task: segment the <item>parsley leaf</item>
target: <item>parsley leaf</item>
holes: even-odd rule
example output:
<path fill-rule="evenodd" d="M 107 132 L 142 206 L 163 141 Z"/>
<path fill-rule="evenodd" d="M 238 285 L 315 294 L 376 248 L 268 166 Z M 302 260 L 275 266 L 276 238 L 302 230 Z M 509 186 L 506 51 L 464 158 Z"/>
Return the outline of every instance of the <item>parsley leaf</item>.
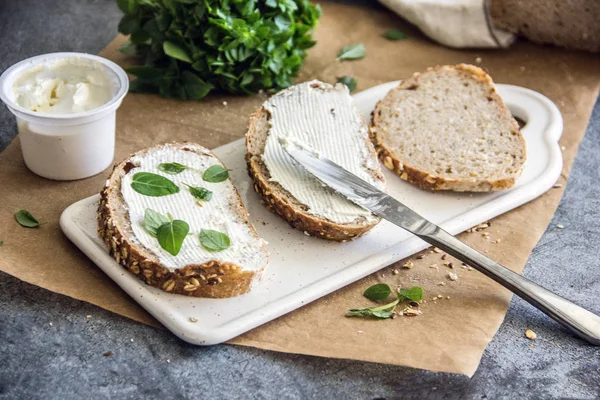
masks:
<path fill-rule="evenodd" d="M 322 10 L 307 0 L 224 1 L 220 0 L 116 0 L 124 15 L 119 23 L 119 32 L 130 36 L 130 40 L 123 50 L 138 55 L 143 66 L 127 70 L 137 78 L 130 85 L 131 91 L 158 93 L 163 96 L 194 100 L 201 99 L 214 90 L 236 93 L 250 93 L 265 89 L 280 89 L 290 86 L 297 75 L 310 47 L 315 44 L 312 35 Z"/>

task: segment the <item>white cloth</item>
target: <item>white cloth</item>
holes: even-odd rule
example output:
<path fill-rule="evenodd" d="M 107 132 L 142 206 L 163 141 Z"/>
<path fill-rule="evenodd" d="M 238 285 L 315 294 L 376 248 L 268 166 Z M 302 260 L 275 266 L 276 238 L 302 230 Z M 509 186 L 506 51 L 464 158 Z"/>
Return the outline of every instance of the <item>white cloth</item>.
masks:
<path fill-rule="evenodd" d="M 495 28 L 492 23 L 489 11 L 489 0 L 380 0 L 380 2 L 419 28 L 425 34 L 432 39 L 446 46 L 460 48 L 470 47 L 485 48 L 508 47 L 514 40 L 513 34 Z"/>

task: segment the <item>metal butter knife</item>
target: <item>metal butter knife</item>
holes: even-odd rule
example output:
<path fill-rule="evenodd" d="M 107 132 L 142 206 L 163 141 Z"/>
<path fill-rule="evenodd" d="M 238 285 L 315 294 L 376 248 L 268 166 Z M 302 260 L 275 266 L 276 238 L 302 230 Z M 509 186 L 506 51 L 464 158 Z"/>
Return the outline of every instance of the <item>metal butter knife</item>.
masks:
<path fill-rule="evenodd" d="M 395 199 L 326 158 L 317 156 L 290 141 L 282 141 L 282 148 L 301 166 L 320 181 L 358 205 L 410 232 L 427 242 L 441 249 L 496 281 L 572 331 L 580 337 L 595 345 L 600 345 L 600 317 L 544 288 L 510 270 L 475 250 Z"/>

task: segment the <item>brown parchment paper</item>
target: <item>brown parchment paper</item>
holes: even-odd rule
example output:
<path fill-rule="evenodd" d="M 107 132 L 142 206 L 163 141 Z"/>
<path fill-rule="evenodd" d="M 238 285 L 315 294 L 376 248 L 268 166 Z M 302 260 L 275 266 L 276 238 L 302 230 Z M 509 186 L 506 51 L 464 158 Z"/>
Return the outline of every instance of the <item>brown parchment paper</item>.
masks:
<path fill-rule="evenodd" d="M 385 363 L 472 375 L 486 346 L 502 322 L 511 294 L 478 272 L 463 269 L 456 262 L 459 279 L 453 283 L 446 279 L 447 267 L 442 266 L 441 254 L 427 253 L 425 259 L 416 261 L 412 269 L 401 269 L 397 276 L 388 268 L 232 340 L 231 343 L 278 351 Z M 520 42 L 509 50 L 481 51 L 462 51 L 443 48 L 429 41 L 391 13 L 325 2 L 323 16 L 316 35 L 318 45 L 311 51 L 298 80 L 319 79 L 333 83 L 338 76 L 351 75 L 358 79 L 360 90 L 385 82 L 409 77 L 412 73 L 438 64 L 475 63 L 477 58 L 497 82 L 524 86 L 543 93 L 555 102 L 562 112 L 565 127 L 561 143 L 564 147 L 564 168 L 560 182 L 564 183 L 583 135 L 600 86 L 600 63 L 597 56 Z M 0 269 L 27 282 L 94 304 L 138 321 L 157 326 L 157 322 L 113 283 L 61 233 L 58 222 L 61 212 L 69 205 L 100 190 L 110 170 L 88 179 L 72 182 L 58 182 L 41 178 L 28 171 L 23 162 L 18 138 L 0 156 L 0 239 L 5 243 L 0 249 Z M 264 101 L 265 96 L 239 97 L 215 95 L 197 103 L 168 100 L 152 95 L 128 94 L 117 114 L 117 161 L 141 148 L 168 141 L 189 139 L 212 149 L 243 136 L 249 115 Z M 462 234 L 461 238 L 516 271 L 521 271 L 531 251 L 550 221 L 563 190 L 557 187 L 535 200 L 492 221 L 489 240 L 482 239 L 481 233 Z M 379 281 L 402 286 L 422 285 L 427 293 L 422 316 L 383 321 L 344 318 L 343 313 L 350 307 L 368 305 L 361 293 L 367 286 Z M 354 42 L 364 42 L 368 54 L 363 60 L 348 62 L 334 61 L 339 47 Z M 19 209 L 27 209 L 47 224 L 38 229 L 24 229 L 15 224 L 14 213 Z M 100 54 L 123 65 L 133 63 L 115 50 L 124 38 L 118 37 Z M 409 39 L 395 42 L 384 40 L 382 33 L 393 26 L 409 33 Z M 435 262 L 440 268 L 428 268 Z M 439 294 L 444 298 L 432 301 Z"/>

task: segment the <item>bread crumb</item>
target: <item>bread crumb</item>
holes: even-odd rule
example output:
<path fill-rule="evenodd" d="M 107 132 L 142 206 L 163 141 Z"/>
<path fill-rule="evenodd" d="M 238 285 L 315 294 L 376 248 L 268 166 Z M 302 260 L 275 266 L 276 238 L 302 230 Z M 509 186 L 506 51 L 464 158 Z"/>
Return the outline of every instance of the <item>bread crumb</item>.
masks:
<path fill-rule="evenodd" d="M 414 263 L 413 262 L 409 260 L 410 261 L 408 261 L 401 266 L 404 268 L 405 268 L 409 269 L 413 267 L 414 265 Z"/>
<path fill-rule="evenodd" d="M 228 104 L 228 102 L 227 101 L 223 101 L 222 105 L 223 103 L 223 106 L 227 106 Z"/>
<path fill-rule="evenodd" d="M 363 334 L 365 332 L 361 330 L 358 331 L 359 334 Z"/>
<path fill-rule="evenodd" d="M 92 315 L 87 315 L 86 318 L 88 318 L 88 319 L 92 318 Z"/>
<path fill-rule="evenodd" d="M 418 310 L 415 310 L 411 308 L 405 308 L 407 309 L 403 310 L 403 315 L 410 316 L 417 316 L 422 314 L 422 311 Z"/>
<path fill-rule="evenodd" d="M 563 144 L 561 147 L 562 152 L 563 151 L 567 150 L 566 149 L 566 148 Z"/>
<path fill-rule="evenodd" d="M 559 188 L 563 187 L 563 185 L 558 183 L 556 184 L 555 185 L 554 183 L 553 188 Z"/>
<path fill-rule="evenodd" d="M 458 275 L 454 273 L 449 271 L 448 273 L 448 277 L 451 281 L 455 281 L 458 280 Z"/>
<path fill-rule="evenodd" d="M 193 323 L 199 322 L 197 321 L 199 320 L 195 317 L 189 317 L 189 321 Z"/>
<path fill-rule="evenodd" d="M 398 275 L 399 271 L 397 269 L 393 269 L 392 271 L 393 275 Z"/>
<path fill-rule="evenodd" d="M 446 299 L 449 300 L 450 298 L 450 296 L 446 296 Z"/>
<path fill-rule="evenodd" d="M 439 281 L 438 286 L 444 286 L 447 284 L 444 282 L 440 282 Z"/>
<path fill-rule="evenodd" d="M 525 331 L 525 335 L 528 339 L 532 340 L 535 340 L 537 337 L 536 333 L 530 329 L 528 329 Z"/>
<path fill-rule="evenodd" d="M 435 253 L 441 253 L 441 250 L 439 248 L 435 247 L 433 249 L 434 254 Z"/>
<path fill-rule="evenodd" d="M 564 229 L 565 227 L 565 226 L 561 224 L 557 224 L 556 227 L 559 229 Z"/>
<path fill-rule="evenodd" d="M 480 57 L 476 57 L 475 59 L 475 63 L 480 64 L 482 62 L 482 58 Z"/>

